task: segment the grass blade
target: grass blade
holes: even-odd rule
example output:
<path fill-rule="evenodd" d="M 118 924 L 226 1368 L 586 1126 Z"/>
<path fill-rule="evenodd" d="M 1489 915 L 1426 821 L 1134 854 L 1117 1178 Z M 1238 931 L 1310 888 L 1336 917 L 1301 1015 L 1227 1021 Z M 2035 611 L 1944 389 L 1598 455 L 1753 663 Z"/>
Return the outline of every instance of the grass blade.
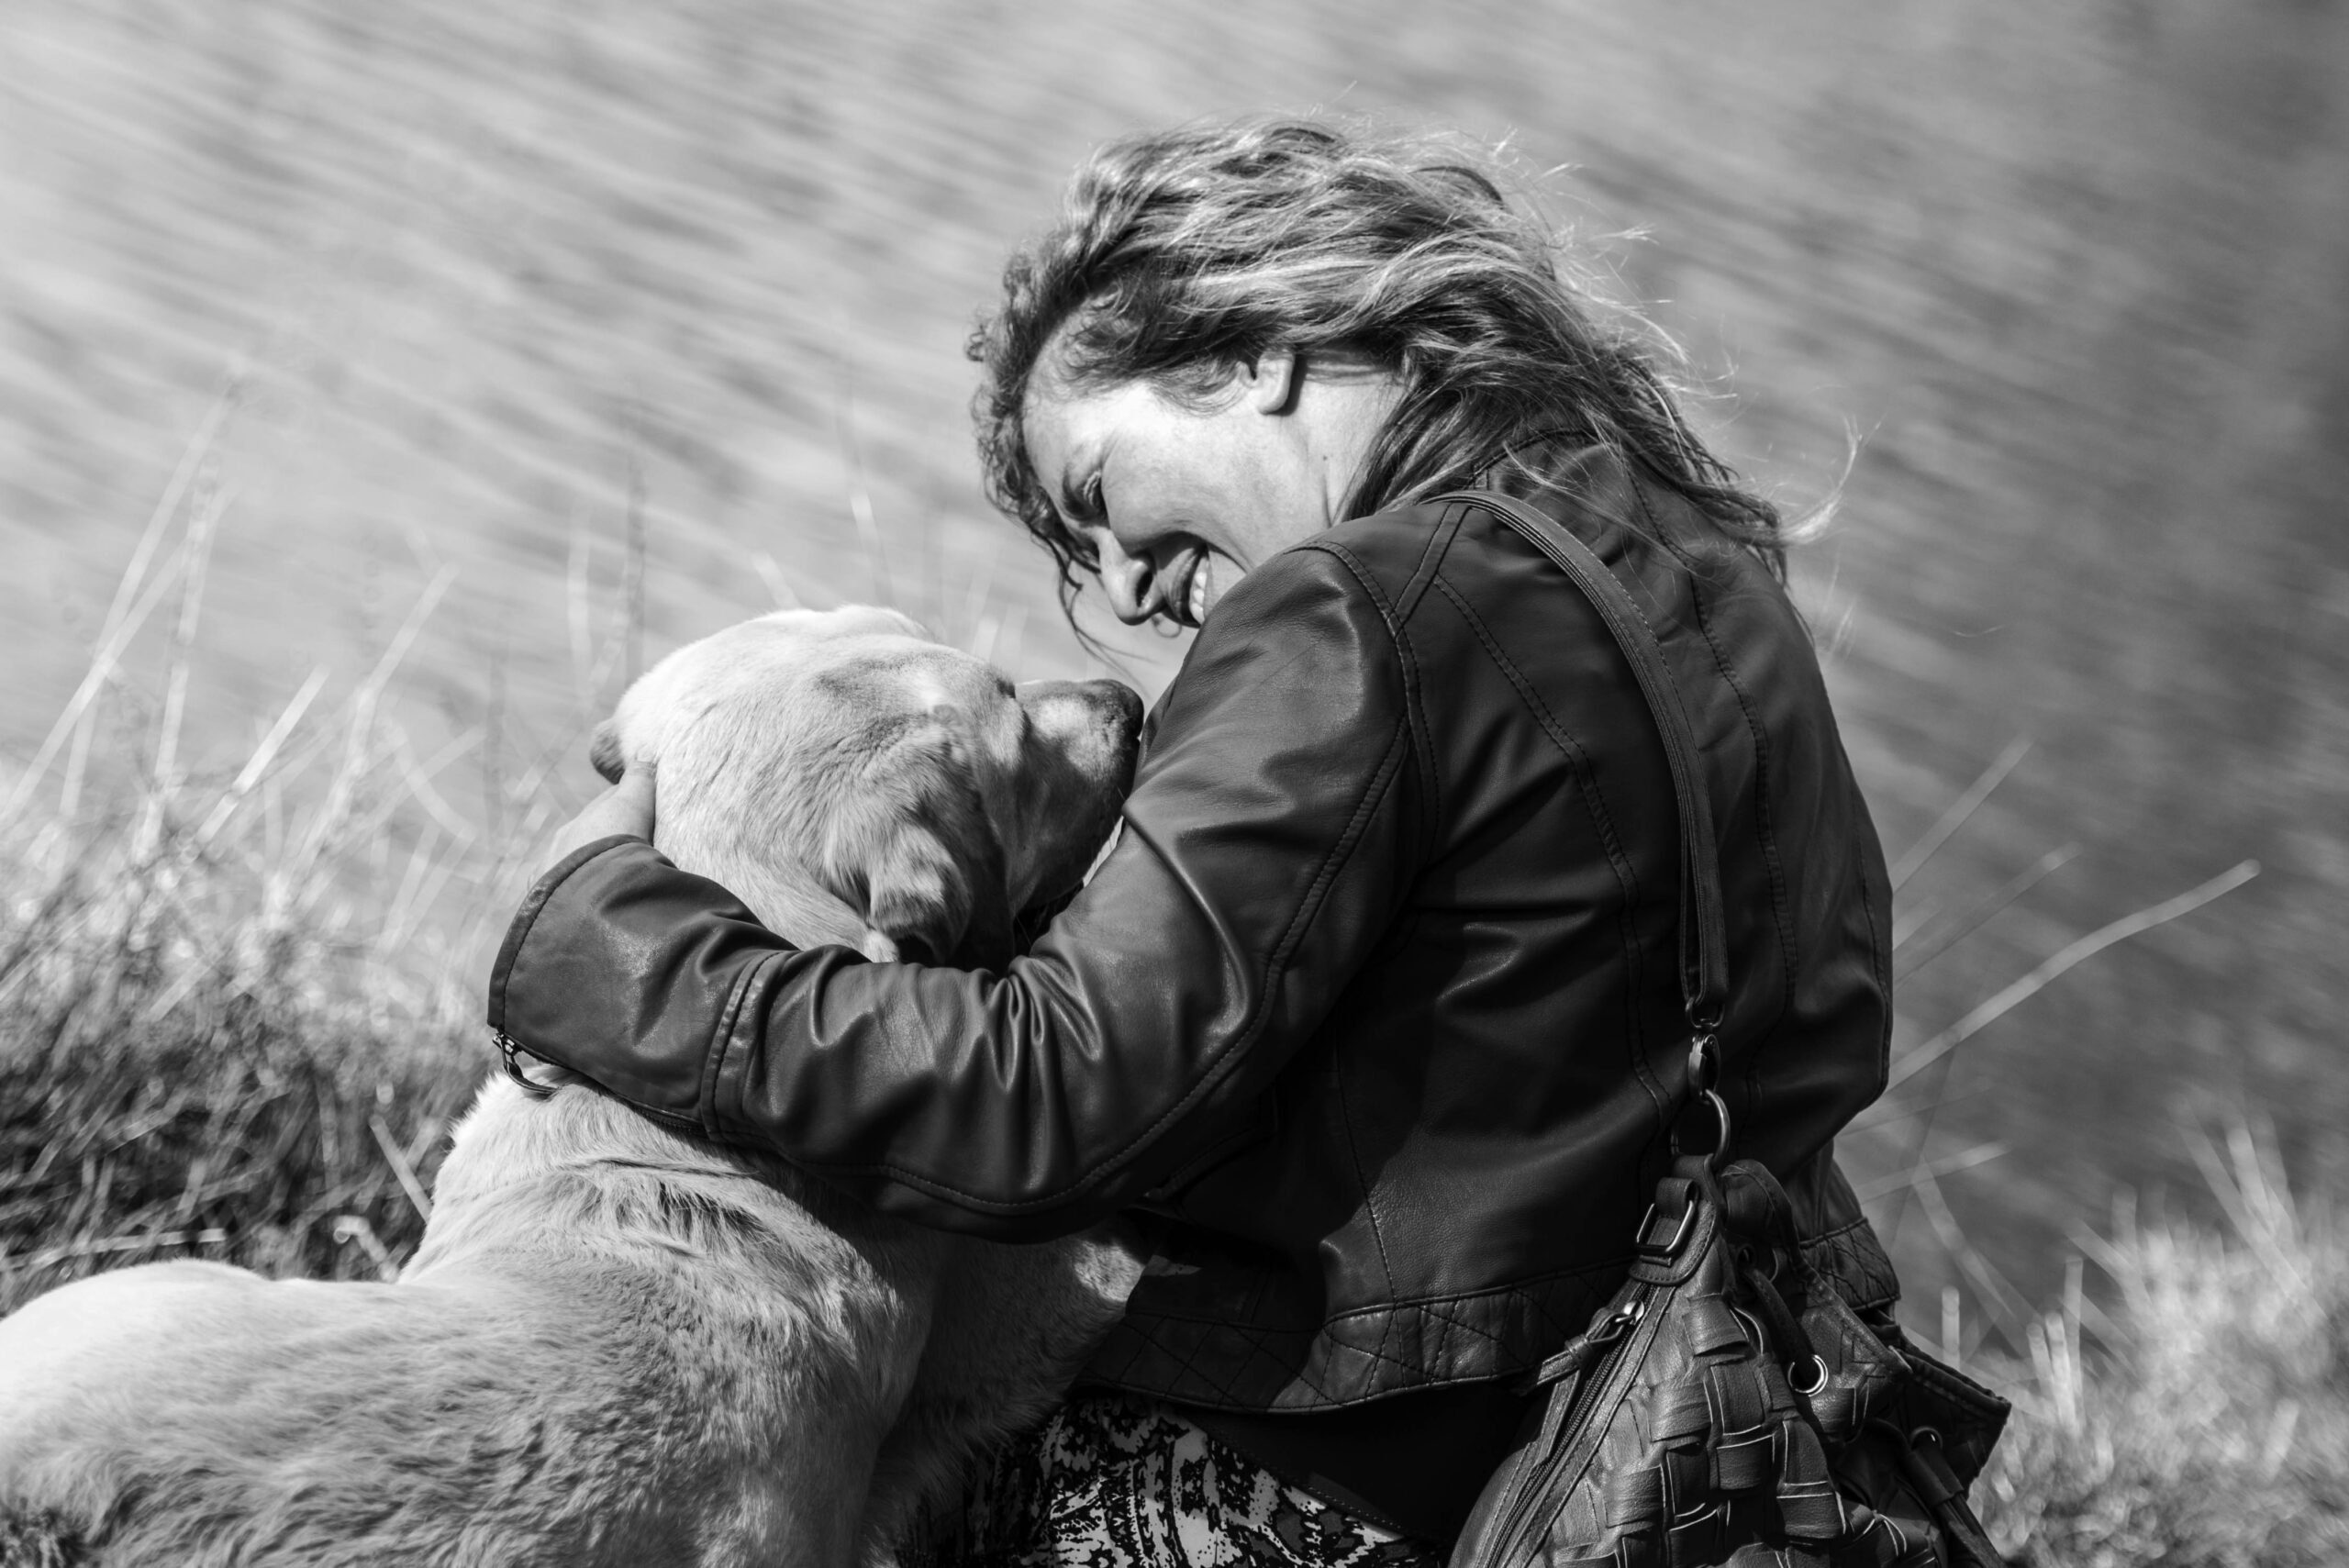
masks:
<path fill-rule="evenodd" d="M 316 666 L 268 730 L 229 787 L 206 816 L 195 837 L 195 846 L 199 851 L 209 845 L 273 762 L 328 678 L 326 665 Z"/>
<path fill-rule="evenodd" d="M 140 828 L 133 847 L 134 859 L 151 857 L 159 844 L 163 817 L 177 795 L 180 780 L 178 753 L 195 641 L 217 525 L 233 495 L 218 487 L 216 475 L 206 474 L 191 513 L 180 614 L 173 630 L 165 700 L 159 728 L 153 773 Z"/>
<path fill-rule="evenodd" d="M 0 806 L 0 823 L 10 822 L 90 708 L 97 694 L 111 678 L 124 651 L 175 581 L 187 554 L 184 544 L 162 573 L 148 584 L 110 638 L 103 639 L 83 680 L 39 748 Z"/>
<path fill-rule="evenodd" d="M 133 551 L 102 623 L 99 644 L 108 645 L 122 625 L 147 571 L 193 479 L 211 451 L 219 432 L 241 395 L 242 372 L 232 371 L 187 444 Z M 92 729 L 92 713 L 85 706 L 75 717 L 59 808 L 60 818 L 70 820 L 78 808 L 83 780 L 85 776 Z"/>
<path fill-rule="evenodd" d="M 776 561 L 767 551 L 754 551 L 751 557 L 751 563 L 763 581 L 778 609 L 796 610 L 805 607 L 805 604 Z"/>
<path fill-rule="evenodd" d="M 2004 1140 L 1991 1140 L 1856 1187 L 1855 1195 L 1864 1203 L 1912 1188 L 1928 1180 L 1935 1180 L 1998 1159 L 2009 1151 L 2011 1146 Z"/>
<path fill-rule="evenodd" d="M 395 1140 L 380 1115 L 371 1115 L 368 1118 L 369 1130 L 381 1149 L 396 1179 L 419 1218 L 429 1223 L 431 1216 L 431 1204 L 406 1153 Z"/>
<path fill-rule="evenodd" d="M 846 476 L 850 511 L 871 567 L 875 603 L 912 614 L 915 606 L 899 599 L 899 588 L 888 558 L 869 489 L 861 448 L 855 430 L 855 409 L 853 396 L 843 390 L 835 412 L 835 428 Z"/>
<path fill-rule="evenodd" d="M 1898 860 L 1889 871 L 1890 887 L 1896 892 L 1941 849 L 1994 792 L 2032 747 L 2029 740 L 2018 737 L 1949 808 L 1926 834 Z"/>
<path fill-rule="evenodd" d="M 1947 1028 L 1906 1054 L 1892 1065 L 1886 1088 L 1895 1087 L 2032 995 L 2076 965 L 2117 942 L 2185 915 L 2253 879 L 2259 873 L 2256 862 L 2245 861 L 2210 881 L 2162 903 L 2113 922 L 2073 942 Z"/>
<path fill-rule="evenodd" d="M 429 617 L 458 575 L 454 566 L 444 566 L 431 580 L 374 668 L 354 694 L 351 727 L 342 762 L 328 785 L 326 802 L 320 808 L 285 883 L 293 886 L 306 886 L 310 881 L 308 873 L 327 844 L 348 819 L 361 780 L 365 773 L 375 714 L 385 688 L 404 661 Z"/>
<path fill-rule="evenodd" d="M 1965 940 L 2049 875 L 2078 855 L 2081 847 L 2070 843 L 2049 852 L 1978 904 L 1945 924 L 1944 933 L 1915 957 L 1908 957 L 1896 967 L 1895 981 L 1905 979 Z M 1898 953 L 1905 943 L 1898 935 L 1893 945 Z M 1916 932 L 1908 933 L 1912 940 Z"/>

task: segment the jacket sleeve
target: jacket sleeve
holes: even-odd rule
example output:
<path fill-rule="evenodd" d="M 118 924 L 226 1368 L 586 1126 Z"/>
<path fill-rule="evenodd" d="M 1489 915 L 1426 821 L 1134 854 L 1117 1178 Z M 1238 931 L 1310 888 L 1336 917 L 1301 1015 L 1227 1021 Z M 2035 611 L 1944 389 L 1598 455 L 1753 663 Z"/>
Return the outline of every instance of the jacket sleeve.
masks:
<path fill-rule="evenodd" d="M 510 928 L 491 982 L 490 1023 L 528 1051 L 577 1071 L 651 1113 L 719 1139 L 762 1145 L 879 1207 L 930 1225 L 1014 1240 L 1069 1233 L 1130 1204 L 1231 1131 L 1385 934 L 1412 878 L 1419 838 L 1408 665 L 1380 600 L 1337 551 L 1308 543 L 1251 572 L 1217 608 L 1163 699 L 1116 848 L 1080 895 L 1004 974 L 867 962 L 846 948 L 792 950 L 715 884 L 678 870 L 639 840 L 588 845 L 541 882 Z"/>

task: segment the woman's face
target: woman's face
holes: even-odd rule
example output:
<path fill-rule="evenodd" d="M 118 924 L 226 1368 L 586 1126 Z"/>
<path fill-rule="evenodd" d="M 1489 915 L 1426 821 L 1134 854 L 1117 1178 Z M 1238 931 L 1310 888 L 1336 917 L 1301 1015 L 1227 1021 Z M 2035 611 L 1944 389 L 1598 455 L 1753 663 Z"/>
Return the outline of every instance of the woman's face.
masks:
<path fill-rule="evenodd" d="M 1031 384 L 1021 418 L 1028 453 L 1065 528 L 1093 549 L 1113 611 L 1130 625 L 1162 617 L 1197 627 L 1232 583 L 1264 559 L 1338 521 L 1361 465 L 1399 389 L 1391 375 L 1375 372 L 1307 375 L 1297 356 L 1277 351 L 1233 370 L 1226 386 L 1200 410 L 1172 402 L 1144 382 L 1074 389 L 1046 369 Z"/>

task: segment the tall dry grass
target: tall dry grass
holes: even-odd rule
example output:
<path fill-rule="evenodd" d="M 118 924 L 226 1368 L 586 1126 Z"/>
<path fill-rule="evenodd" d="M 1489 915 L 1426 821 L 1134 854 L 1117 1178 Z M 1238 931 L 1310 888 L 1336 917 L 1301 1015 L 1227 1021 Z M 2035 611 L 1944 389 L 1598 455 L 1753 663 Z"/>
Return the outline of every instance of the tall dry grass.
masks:
<path fill-rule="evenodd" d="M 1931 1304 L 1909 1302 L 1912 1336 L 2012 1398 L 2015 1418 L 1973 1496 L 1994 1541 L 2011 1562 L 2035 1568 L 2121 1568 L 2125 1565 L 2304 1568 L 2349 1561 L 2349 1240 L 2328 1194 L 2295 1197 L 2271 1137 L 2236 1118 L 2220 1141 L 2199 1121 L 2179 1124 L 2208 1191 L 2188 1207 L 2216 1219 L 2141 1216 L 2134 1195 L 2124 1190 L 2101 1230 L 2078 1218 L 2059 1301 L 2032 1304 L 1962 1230 L 1943 1185 L 2005 1155 L 2005 1140 L 1943 1148 L 1933 1133 L 1950 1096 L 1948 1069 L 1971 1040 L 2107 949 L 2209 906 L 2258 874 L 2248 862 L 2063 944 L 2020 976 L 1939 1029 L 1910 1031 L 1894 1057 L 1887 1098 L 1854 1128 L 1880 1175 L 1859 1185 L 1879 1228 L 1895 1232 L 1912 1213 L 1924 1219 L 1952 1282 L 1940 1291 L 1938 1323 L 1921 1325 Z M 2021 740 L 2009 747 L 1889 868 L 1899 903 L 1894 934 L 1896 974 L 1907 977 L 1965 942 L 2072 862 L 2077 846 L 2052 849 L 1972 905 L 1945 908 L 1912 895 L 1912 878 L 1965 828 L 2030 751 Z"/>
<path fill-rule="evenodd" d="M 275 1273 L 332 1278 L 387 1276 L 417 1239 L 446 1131 L 487 1061 L 449 944 L 410 929 L 438 872 L 429 848 L 411 853 L 386 897 L 367 851 L 389 802 L 372 747 L 353 745 L 345 764 L 358 782 L 294 814 L 271 794 L 239 812 L 227 793 L 145 790 L 93 823 L 17 828 L 0 845 L 0 875 L 11 895 L 0 917 L 0 1312 L 39 1291 L 97 1269 L 178 1256 L 218 1259 Z"/>
<path fill-rule="evenodd" d="M 0 1311 L 43 1289 L 105 1267 L 188 1256 L 241 1263 L 269 1273 L 335 1278 L 386 1276 L 417 1240 L 446 1129 L 480 1074 L 485 1056 L 453 998 L 387 983 L 397 971 L 373 955 L 388 927 L 358 919 L 351 906 L 271 910 L 268 876 L 173 825 L 139 854 L 136 830 L 115 826 L 94 835 L 53 834 L 9 846 L 4 873 L 16 898 L 0 932 Z"/>
<path fill-rule="evenodd" d="M 2222 1228 L 2140 1217 L 2124 1202 L 2104 1234 L 2079 1237 L 2110 1289 L 2090 1296 L 2084 1269 L 2076 1269 L 2064 1303 L 2029 1326 L 2026 1358 L 1996 1362 L 1988 1370 L 2018 1400 L 2017 1418 L 1975 1493 L 1994 1540 L 2015 1562 L 2039 1568 L 2147 1565 L 2310 1568 L 2349 1562 L 2349 1234 L 2330 1201 L 2293 1196 L 2270 1145 L 2237 1124 L 2223 1153 L 2199 1130 L 2188 1129 L 2226 1222 Z"/>
<path fill-rule="evenodd" d="M 545 770 L 516 770 L 513 844 L 495 847 L 455 817 L 385 704 L 406 657 L 449 584 L 440 577 L 411 609 L 377 663 L 338 705 L 319 706 L 324 672 L 305 678 L 238 767 L 204 776 L 184 765 L 181 740 L 211 541 L 224 504 L 206 462 L 201 430 L 125 571 L 87 676 L 28 767 L 0 788 L 0 1312 L 39 1291 L 101 1268 L 190 1256 L 318 1278 L 389 1277 L 419 1238 L 446 1131 L 485 1069 L 470 970 L 497 910 L 512 902 L 516 859 L 553 813 L 537 792 Z"/>

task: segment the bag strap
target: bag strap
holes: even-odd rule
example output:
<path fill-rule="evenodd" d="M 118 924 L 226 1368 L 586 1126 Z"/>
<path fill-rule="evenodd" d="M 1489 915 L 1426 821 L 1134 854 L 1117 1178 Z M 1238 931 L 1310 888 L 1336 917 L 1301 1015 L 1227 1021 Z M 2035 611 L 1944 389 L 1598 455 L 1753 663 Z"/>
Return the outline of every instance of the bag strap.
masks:
<path fill-rule="evenodd" d="M 1711 1051 L 1713 1034 L 1721 1018 L 1728 993 L 1725 918 L 1717 845 L 1693 731 L 1659 640 L 1645 617 L 1616 575 L 1572 531 L 1522 501 L 1493 490 L 1461 490 L 1432 497 L 1438 503 L 1465 503 L 1488 509 L 1555 563 L 1594 605 L 1631 668 L 1663 740 L 1676 800 L 1680 829 L 1682 907 L 1680 968 L 1685 1009 L 1693 1035 L 1691 1095 L 1710 1090 L 1718 1059 Z"/>

